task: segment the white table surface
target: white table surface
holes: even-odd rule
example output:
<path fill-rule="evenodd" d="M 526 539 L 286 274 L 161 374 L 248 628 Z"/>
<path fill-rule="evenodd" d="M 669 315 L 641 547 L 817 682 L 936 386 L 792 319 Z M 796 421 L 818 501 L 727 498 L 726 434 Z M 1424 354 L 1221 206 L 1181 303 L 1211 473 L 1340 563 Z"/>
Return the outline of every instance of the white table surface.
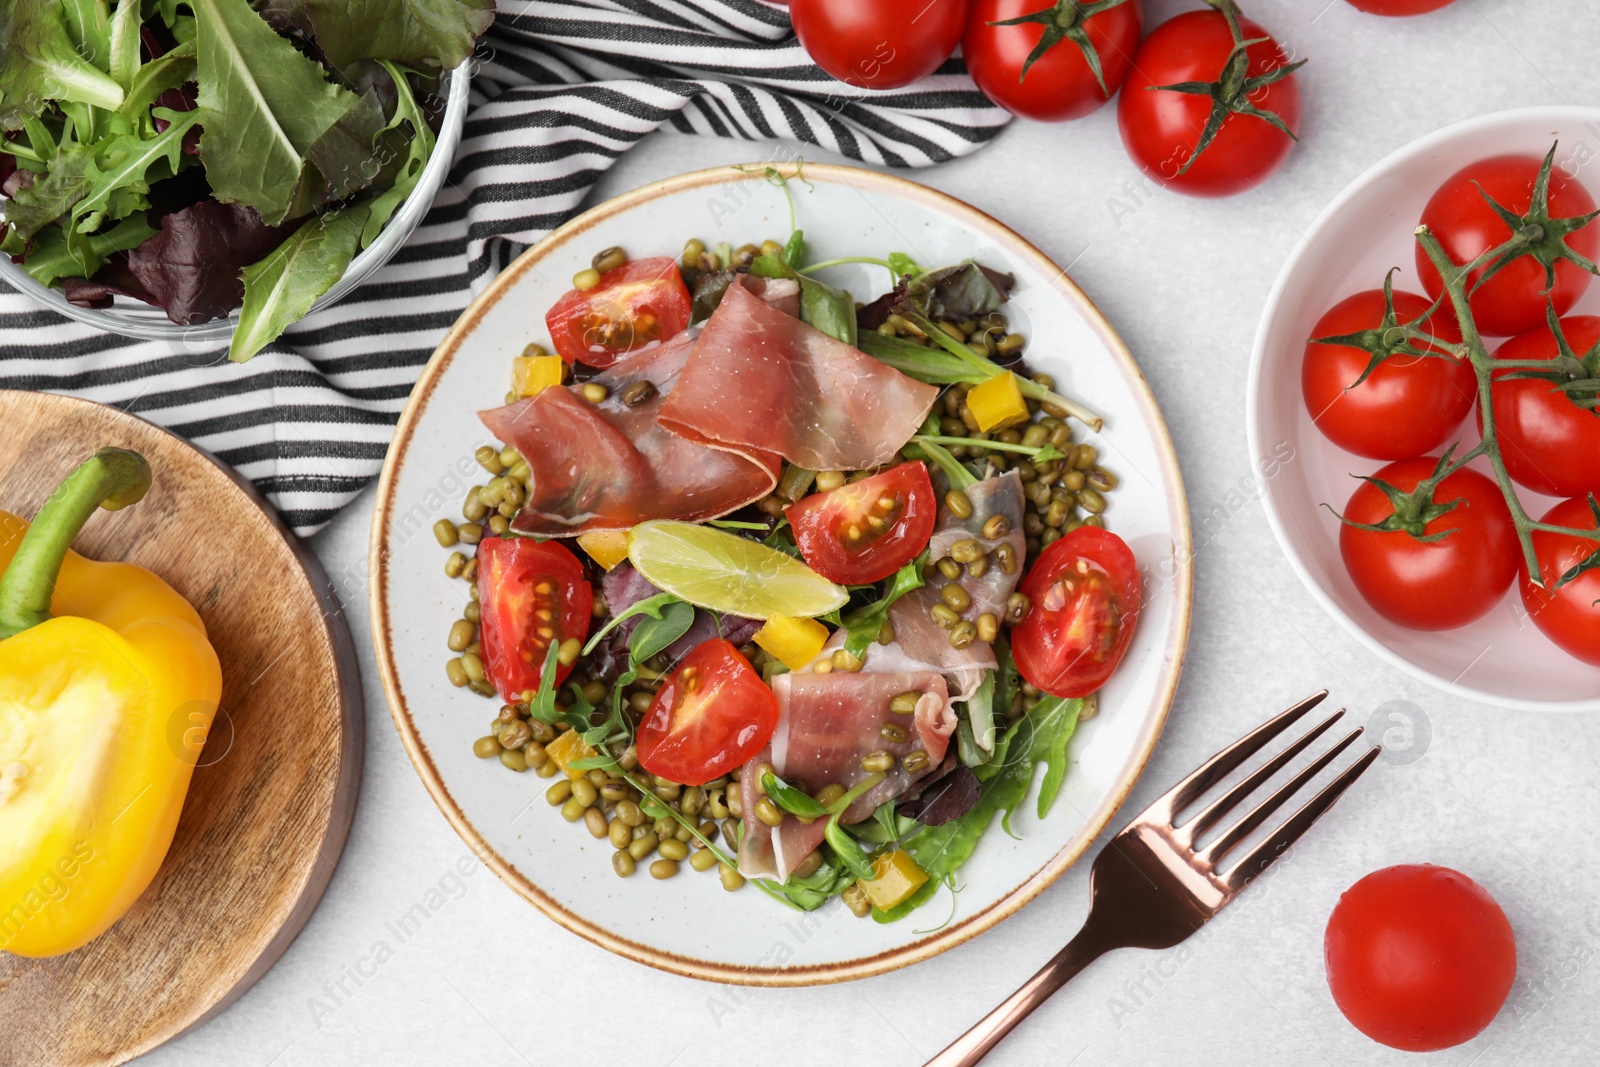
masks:
<path fill-rule="evenodd" d="M 1341 0 L 1255 0 L 1248 9 L 1309 64 L 1302 72 L 1305 141 L 1258 194 L 1204 202 L 1146 188 L 1121 149 L 1111 108 L 1064 127 L 1017 123 L 985 151 L 919 176 L 1012 224 L 1064 265 L 1120 329 L 1155 388 L 1181 455 L 1197 533 L 1196 611 L 1184 677 L 1162 741 L 1123 814 L 1134 813 L 1206 755 L 1293 698 L 1326 686 L 1358 723 L 1388 700 L 1411 701 L 1432 726 L 1427 750 L 1410 763 L 1382 763 L 1265 879 L 1184 947 L 1161 953 L 1125 951 L 1100 960 L 1042 1009 L 990 1057 L 993 1064 L 1400 1063 L 1406 1058 L 1359 1035 L 1335 1009 L 1323 975 L 1322 929 L 1339 893 L 1367 872 L 1393 863 L 1429 861 L 1461 868 L 1498 897 L 1519 937 L 1519 974 L 1506 1009 L 1482 1036 L 1428 1063 L 1533 1064 L 1590 1062 L 1600 1031 L 1600 910 L 1597 906 L 1600 718 L 1513 713 L 1448 698 L 1384 665 L 1318 608 L 1275 547 L 1258 500 L 1227 502 L 1251 471 L 1242 428 L 1246 369 L 1258 311 L 1299 230 L 1356 174 L 1393 149 L 1440 126 L 1488 111 L 1537 104 L 1593 104 L 1600 7 L 1591 0 L 1461 0 L 1438 14 L 1403 21 L 1360 15 Z M 726 988 L 671 976 L 611 955 L 550 922 L 476 863 L 429 799 L 394 733 L 376 672 L 365 608 L 369 491 L 314 542 L 318 554 L 345 592 L 367 695 L 367 750 L 361 796 L 348 846 L 321 907 L 278 965 L 228 1012 L 141 1061 L 148 1065 L 516 1064 L 920 1064 L 1026 978 L 1076 930 L 1088 906 L 1088 863 L 1081 863 L 1020 914 L 968 945 L 899 973 L 845 985 L 788 991 Z M 627 156 L 598 185 L 594 201 L 690 168 L 766 157 L 775 146 L 656 135 Z M 404 943 L 385 925 L 420 901 L 438 907 Z M 1184 0 L 1144 0 L 1149 25 L 1194 4 Z"/>

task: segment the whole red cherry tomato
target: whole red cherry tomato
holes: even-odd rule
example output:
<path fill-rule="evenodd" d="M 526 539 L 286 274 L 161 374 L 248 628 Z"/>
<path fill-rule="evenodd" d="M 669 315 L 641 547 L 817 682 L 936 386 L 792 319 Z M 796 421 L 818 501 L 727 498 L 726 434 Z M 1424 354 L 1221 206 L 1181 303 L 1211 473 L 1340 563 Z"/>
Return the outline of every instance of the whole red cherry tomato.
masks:
<path fill-rule="evenodd" d="M 1521 582 L 1521 596 L 1526 609 L 1540 631 L 1563 650 L 1587 663 L 1600 667 L 1600 570 L 1588 570 L 1566 585 L 1555 587 L 1560 577 L 1593 554 L 1598 546 L 1594 540 L 1536 530 L 1532 538 L 1544 586 L 1535 586 L 1524 572 Z M 1585 499 L 1571 499 L 1559 503 L 1543 517 L 1542 522 L 1572 529 L 1596 529 L 1595 518 Z"/>
<path fill-rule="evenodd" d="M 1488 477 L 1469 468 L 1454 472 L 1437 486 L 1433 501 L 1440 505 L 1459 500 L 1454 508 L 1423 525 L 1425 536 L 1454 530 L 1440 541 L 1422 542 L 1404 530 L 1370 531 L 1343 522 L 1340 529 L 1340 545 L 1343 562 L 1361 596 L 1384 618 L 1415 630 L 1443 630 L 1462 626 L 1484 615 L 1500 600 L 1516 576 L 1520 554 L 1514 526 L 1499 487 Z M 1370 482 L 1363 482 L 1346 504 L 1345 520 L 1378 526 L 1395 513 L 1387 496 Z M 1437 460 L 1425 457 L 1390 463 L 1373 476 L 1407 493 L 1435 471 Z"/>
<path fill-rule="evenodd" d="M 1423 210 L 1420 222 L 1429 228 L 1453 263 L 1466 264 L 1510 239 L 1513 231 L 1484 199 L 1484 193 L 1518 216 L 1528 213 L 1541 161 L 1537 156 L 1507 155 L 1482 160 L 1461 169 L 1438 188 Z M 1560 316 L 1572 307 L 1588 286 L 1592 275 L 1565 259 L 1555 263 L 1555 288 L 1547 294 L 1546 271 L 1531 255 L 1520 256 L 1478 286 L 1481 270 L 1468 277 L 1469 302 L 1478 331 L 1487 336 L 1513 336 L 1545 324 L 1547 298 Z M 1585 187 L 1554 166 L 1548 184 L 1548 209 L 1551 219 L 1577 217 L 1595 210 L 1595 202 Z M 1591 224 L 1568 236 L 1566 245 L 1591 260 L 1600 254 L 1600 229 Z M 1440 275 L 1420 243 L 1416 249 L 1416 264 L 1426 292 L 1436 299 L 1443 291 Z"/>
<path fill-rule="evenodd" d="M 1591 492 L 1600 493 L 1600 411 L 1581 408 L 1551 380 L 1532 378 L 1507 378 L 1507 371 L 1497 373 L 1492 388 L 1495 417 L 1506 469 L 1518 483 L 1537 492 L 1557 496 L 1581 496 Z M 1545 324 L 1502 344 L 1495 354 L 1496 361 L 1554 360 L 1559 351 L 1556 339 Z M 1563 335 L 1579 358 L 1600 341 L 1600 316 L 1573 316 L 1560 320 Z"/>
<path fill-rule="evenodd" d="M 1347 0 L 1351 5 L 1364 12 L 1387 16 L 1412 16 L 1437 10 L 1455 1 L 1453 0 Z"/>
<path fill-rule="evenodd" d="M 791 23 L 801 44 L 818 66 L 837 79 L 861 88 L 886 89 L 901 88 L 933 73 L 951 55 L 960 42 L 967 20 L 968 0 L 927 0 L 914 6 L 894 0 L 790 0 Z"/>
<path fill-rule="evenodd" d="M 1123 143 L 1130 156 L 1150 178 L 1179 192 L 1202 197 L 1230 196 L 1255 186 L 1284 162 L 1294 140 L 1262 117 L 1235 112 L 1227 115 L 1211 143 L 1195 153 L 1214 103 L 1209 95 L 1154 88 L 1184 82 L 1214 82 L 1223 76 L 1235 43 L 1224 14 L 1210 9 L 1181 14 L 1156 27 L 1141 44 L 1119 99 L 1118 118 Z M 1297 131 L 1300 115 L 1300 91 L 1292 74 L 1247 92 L 1242 86 L 1235 99 L 1277 115 L 1290 131 Z M 1289 66 L 1288 54 L 1256 23 L 1240 16 L 1238 24 L 1244 39 L 1265 38 L 1247 49 L 1246 75 L 1253 80 Z"/>
<path fill-rule="evenodd" d="M 484 537 L 477 550 L 482 659 L 488 679 L 506 703 L 520 702 L 539 689 L 550 648 L 571 640 L 581 641 L 586 637 L 592 616 L 592 589 L 584 577 L 583 565 L 571 551 L 556 541 L 540 542 L 528 537 Z M 555 684 L 560 684 L 572 670 L 572 664 L 557 665 Z"/>
<path fill-rule="evenodd" d="M 718 638 L 705 641 L 690 652 L 658 692 L 637 731 L 637 746 L 640 765 L 651 773 L 683 785 L 700 785 L 729 772 L 754 757 L 771 740 L 780 714 L 775 694 L 730 642 Z"/>
<path fill-rule="evenodd" d="M 1498 904 L 1482 887 L 1458 871 L 1428 864 L 1394 866 L 1365 876 L 1343 894 L 1330 917 L 1325 934 L 1325 963 L 1332 997 L 1347 1019 L 1367 1036 L 1390 1047 L 1408 1051 L 1432 1051 L 1458 1045 L 1477 1035 L 1491 1022 L 1506 1000 L 1516 975 L 1516 946 L 1512 928 Z"/>
<path fill-rule="evenodd" d="M 1125 81 L 1138 46 L 1142 23 L 1139 0 L 1110 0 L 1071 6 L 1058 0 L 974 0 L 963 40 L 963 54 L 973 79 L 988 98 L 1016 115 L 1041 121 L 1063 121 L 1082 117 L 1104 105 Z M 1095 52 L 1101 73 L 1097 79 L 1077 36 L 1063 36 L 1030 63 L 1030 58 L 1048 31 L 1053 34 L 1074 29 Z M 1015 22 L 1032 16 L 1040 21 Z"/>
<path fill-rule="evenodd" d="M 1393 460 L 1415 457 L 1444 446 L 1465 417 L 1476 397 L 1474 370 L 1469 362 L 1451 357 L 1390 356 L 1359 385 L 1355 384 L 1370 363 L 1371 353 L 1357 346 L 1309 343 L 1302 363 L 1302 392 L 1308 410 L 1319 429 L 1339 447 L 1365 457 Z M 1387 304 L 1382 290 L 1368 290 L 1346 298 L 1323 315 L 1313 331 L 1313 338 L 1354 335 L 1384 327 Z M 1396 290 L 1392 298 L 1398 323 L 1408 323 L 1427 311 L 1431 301 L 1415 294 Z M 1425 329 L 1434 336 L 1453 343 L 1460 341 L 1460 332 L 1450 311 L 1442 308 L 1429 319 Z"/>
<path fill-rule="evenodd" d="M 1026 616 L 1012 629 L 1011 648 L 1019 672 L 1028 683 L 1053 696 L 1083 697 L 1103 687 L 1121 661 L 1131 641 L 1141 607 L 1141 585 L 1135 557 L 1122 538 L 1100 528 L 1083 526 L 1062 536 L 1044 549 L 1019 586 L 1032 603 Z"/>

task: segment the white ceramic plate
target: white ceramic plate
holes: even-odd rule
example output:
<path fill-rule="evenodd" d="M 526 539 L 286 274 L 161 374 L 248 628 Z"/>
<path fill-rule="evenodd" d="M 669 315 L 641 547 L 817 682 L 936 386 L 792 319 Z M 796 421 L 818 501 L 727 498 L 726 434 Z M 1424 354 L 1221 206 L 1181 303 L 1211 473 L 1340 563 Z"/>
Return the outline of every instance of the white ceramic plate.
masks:
<path fill-rule="evenodd" d="M 480 478 L 472 451 L 491 440 L 473 413 L 502 403 L 511 357 L 545 334 L 542 316 L 599 248 L 619 244 L 636 256 L 676 254 L 687 238 L 736 243 L 787 234 L 789 213 L 782 192 L 752 172 L 720 167 L 656 183 L 608 202 L 564 226 L 513 263 L 464 314 L 429 363 L 400 422 L 381 481 L 372 535 L 374 639 L 394 719 L 420 775 L 451 823 L 500 877 L 556 920 L 607 949 L 677 973 L 728 982 L 795 986 L 863 977 L 927 958 L 987 929 L 1032 899 L 1080 855 L 1125 798 L 1157 739 L 1179 676 L 1190 616 L 1190 544 L 1185 500 L 1173 448 L 1146 382 L 1117 335 L 1064 273 L 1014 232 L 965 204 L 903 179 L 852 168 L 809 166 L 807 184 L 791 182 L 812 260 L 903 250 L 925 265 L 973 258 L 1018 276 L 1009 314 L 1034 339 L 1029 360 L 1057 377 L 1059 389 L 1094 406 L 1106 419 L 1106 432 L 1093 439 L 1122 481 L 1107 517 L 1147 567 L 1148 601 L 1127 660 L 1103 695 L 1101 713 L 1074 737 L 1064 792 L 1046 821 L 1035 820 L 1031 797 L 1012 820 L 1020 841 L 994 828 L 960 875 L 965 884 L 952 921 L 938 929 L 950 901 L 940 899 L 909 920 L 882 926 L 830 909 L 804 919 L 750 887 L 728 895 L 712 876 L 686 873 L 668 882 L 612 874 L 608 844 L 565 822 L 542 799 L 546 779 L 514 775 L 474 757 L 469 746 L 495 712 L 493 703 L 447 684 L 445 632 L 464 606 L 465 586 L 442 575 L 444 556 L 429 528 L 442 516 L 458 520 L 463 493 Z M 866 299 L 887 287 L 883 270 L 836 269 L 830 278 Z"/>
<path fill-rule="evenodd" d="M 1511 152 L 1542 156 L 1559 140 L 1556 162 L 1600 196 L 1600 108 L 1544 107 L 1496 113 L 1453 125 L 1410 144 L 1376 164 L 1341 193 L 1309 227 L 1282 270 L 1264 312 L 1255 342 L 1248 398 L 1248 436 L 1253 459 L 1259 464 L 1292 448 L 1294 460 L 1275 464 L 1278 473 L 1267 481 L 1266 510 L 1275 535 L 1298 574 L 1323 606 L 1365 644 L 1400 668 L 1453 694 L 1500 705 L 1533 710 L 1600 710 L 1600 672 L 1567 655 L 1543 637 L 1525 614 L 1515 586 L 1487 618 L 1453 631 L 1427 633 L 1408 630 L 1382 619 L 1360 596 L 1342 566 L 1338 544 L 1338 521 L 1320 503 L 1342 509 L 1355 487 L 1350 474 L 1371 474 L 1384 464 L 1339 450 L 1316 429 L 1301 399 L 1300 372 L 1305 343 L 1323 312 L 1353 292 L 1380 287 L 1386 270 L 1399 265 L 1395 287 L 1421 292 L 1414 265 L 1412 232 L 1429 197 L 1443 180 L 1474 160 Z M 1541 516 L 1555 500 L 1520 489 L 1528 513 Z M 1592 284 L 1573 313 L 1600 312 L 1600 284 Z M 1471 419 L 1462 429 L 1464 448 L 1477 442 Z"/>

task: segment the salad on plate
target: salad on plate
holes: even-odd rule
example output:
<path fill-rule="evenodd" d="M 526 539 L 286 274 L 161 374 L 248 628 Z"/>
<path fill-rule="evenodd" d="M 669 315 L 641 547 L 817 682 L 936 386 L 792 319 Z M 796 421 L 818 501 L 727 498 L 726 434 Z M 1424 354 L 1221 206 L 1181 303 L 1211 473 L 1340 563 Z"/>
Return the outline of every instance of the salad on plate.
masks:
<path fill-rule="evenodd" d="M 1044 765 L 1037 808 L 1048 811 L 1066 775 L 1068 742 L 1127 649 L 1141 609 L 1140 581 L 1133 553 L 1105 524 L 1115 478 L 1074 428 L 1100 429 L 1100 419 L 1025 367 L 1026 339 L 1007 324 L 1013 277 L 973 261 L 930 270 L 899 253 L 810 263 L 802 231 L 734 248 L 689 240 L 678 259 L 601 250 L 544 317 L 548 338 L 513 358 L 505 405 L 479 414 L 498 443 L 476 449 L 486 479 L 467 493 L 461 520 L 436 523 L 447 575 L 469 583 L 466 608 L 447 633 L 449 681 L 499 704 L 474 752 L 510 770 L 554 779 L 547 801 L 606 844 L 617 876 L 716 870 L 728 891 L 752 883 L 781 903 L 810 911 L 839 895 L 855 915 L 897 920 L 947 887 L 999 815 L 1004 826 Z M 846 262 L 886 271 L 886 291 L 864 304 L 817 276 Z"/>

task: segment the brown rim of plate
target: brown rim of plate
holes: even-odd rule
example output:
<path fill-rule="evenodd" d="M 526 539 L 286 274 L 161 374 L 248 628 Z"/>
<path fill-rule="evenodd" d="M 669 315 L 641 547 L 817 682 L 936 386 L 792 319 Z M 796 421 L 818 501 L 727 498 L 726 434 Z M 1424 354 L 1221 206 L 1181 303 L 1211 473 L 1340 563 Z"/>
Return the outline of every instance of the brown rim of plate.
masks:
<path fill-rule="evenodd" d="M 395 671 L 388 600 L 388 555 L 383 549 L 394 508 L 395 482 L 417 422 L 438 381 L 486 311 L 539 260 L 604 220 L 666 195 L 701 187 L 739 181 L 765 181 L 763 163 L 701 170 L 654 182 L 610 199 L 562 225 L 517 258 L 478 295 L 451 328 L 424 369 L 401 416 L 379 480 L 369 548 L 373 580 L 370 595 L 374 643 L 385 693 L 402 743 L 435 803 L 468 846 L 502 881 L 568 930 L 614 953 L 674 974 L 715 982 L 768 987 L 795 987 L 843 982 L 882 974 L 938 955 L 997 925 L 1041 893 L 1083 854 L 1125 800 L 1148 760 L 1171 708 L 1183 662 L 1192 610 L 1192 542 L 1186 498 L 1174 446 L 1150 388 L 1129 350 L 1093 302 L 1056 263 L 1011 228 L 961 200 L 902 177 L 841 165 L 805 164 L 805 177 L 928 203 L 983 230 L 1054 279 L 1055 290 L 1079 308 L 1110 349 L 1158 437 L 1163 468 L 1170 487 L 1168 506 L 1178 537 L 1173 546 L 1176 652 L 1165 664 L 1156 713 L 1146 723 L 1135 752 L 1123 766 L 1113 792 L 1092 812 L 1079 832 L 1053 858 L 992 905 L 903 946 L 858 959 L 790 968 L 735 966 L 671 953 L 618 935 L 567 909 L 529 880 L 483 838 L 455 802 L 414 725 Z"/>

